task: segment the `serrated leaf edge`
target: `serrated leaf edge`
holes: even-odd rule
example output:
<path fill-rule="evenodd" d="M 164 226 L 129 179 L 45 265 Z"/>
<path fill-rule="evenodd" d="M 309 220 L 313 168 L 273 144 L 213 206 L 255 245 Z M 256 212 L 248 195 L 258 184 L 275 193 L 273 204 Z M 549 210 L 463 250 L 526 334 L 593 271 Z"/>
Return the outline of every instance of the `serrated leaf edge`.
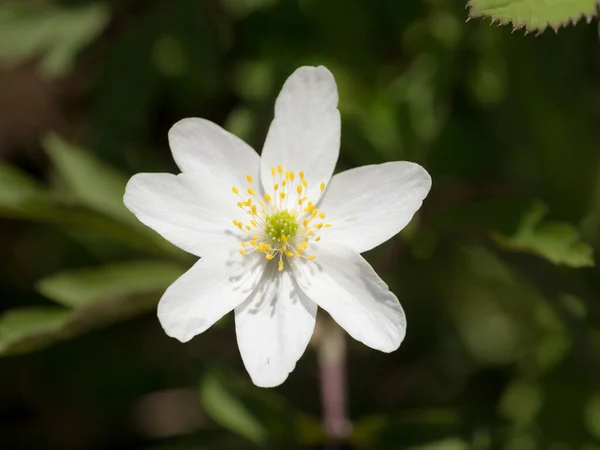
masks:
<path fill-rule="evenodd" d="M 512 33 L 521 29 L 525 29 L 525 35 L 536 32 L 535 37 L 540 36 L 549 27 L 557 34 L 559 29 L 571 25 L 575 26 L 582 18 L 585 19 L 587 24 L 590 24 L 593 19 L 597 16 L 600 8 L 600 0 L 596 2 L 592 11 L 588 13 L 582 13 L 576 17 L 570 18 L 563 22 L 557 24 L 553 24 L 549 22 L 542 28 L 534 27 L 530 27 L 525 23 L 516 23 L 512 20 L 501 20 L 485 13 L 473 14 L 473 5 L 471 4 L 471 0 L 468 0 L 465 7 L 469 9 L 468 17 L 467 17 L 466 22 L 468 22 L 472 19 L 483 17 L 488 17 L 491 19 L 490 26 L 496 23 L 499 26 L 505 26 L 512 23 L 513 27 Z"/>

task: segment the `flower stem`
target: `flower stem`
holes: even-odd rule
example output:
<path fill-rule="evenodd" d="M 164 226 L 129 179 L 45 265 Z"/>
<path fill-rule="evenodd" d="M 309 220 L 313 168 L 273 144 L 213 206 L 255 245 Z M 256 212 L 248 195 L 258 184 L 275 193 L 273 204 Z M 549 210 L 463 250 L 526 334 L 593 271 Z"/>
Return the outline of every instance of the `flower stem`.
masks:
<path fill-rule="evenodd" d="M 320 372 L 321 393 L 323 416 L 323 426 L 327 437 L 331 443 L 331 449 L 338 448 L 337 444 L 344 440 L 349 436 L 351 429 L 351 423 L 348 417 L 347 406 L 346 371 L 346 345 L 344 331 L 331 320 L 320 322 L 320 338 L 318 344 L 318 360 Z"/>

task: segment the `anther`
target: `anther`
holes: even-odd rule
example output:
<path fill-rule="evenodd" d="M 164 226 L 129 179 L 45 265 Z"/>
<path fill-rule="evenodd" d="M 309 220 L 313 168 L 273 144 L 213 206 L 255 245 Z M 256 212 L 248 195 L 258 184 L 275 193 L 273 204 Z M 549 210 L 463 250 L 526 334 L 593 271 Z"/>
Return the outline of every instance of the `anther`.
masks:
<path fill-rule="evenodd" d="M 238 188 L 234 186 L 232 186 L 232 190 L 234 194 L 238 194 L 239 192 Z"/>
<path fill-rule="evenodd" d="M 251 175 L 248 174 L 246 177 L 247 181 L 250 183 L 252 183 L 253 179 Z"/>
<path fill-rule="evenodd" d="M 325 183 L 323 182 L 321 182 L 320 187 L 321 192 L 323 192 L 325 189 Z"/>
<path fill-rule="evenodd" d="M 255 193 L 253 189 L 252 188 L 248 188 L 247 191 L 249 195 L 254 195 Z"/>

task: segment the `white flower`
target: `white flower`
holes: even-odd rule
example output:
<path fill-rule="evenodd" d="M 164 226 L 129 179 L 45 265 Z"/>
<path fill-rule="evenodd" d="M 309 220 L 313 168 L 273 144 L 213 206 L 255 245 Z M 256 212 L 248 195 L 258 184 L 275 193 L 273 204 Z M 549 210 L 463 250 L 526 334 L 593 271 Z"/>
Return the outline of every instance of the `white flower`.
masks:
<path fill-rule="evenodd" d="M 279 385 L 286 379 L 305 350 L 313 332 L 318 304 L 355 339 L 377 350 L 388 352 L 396 350 L 405 336 L 406 322 L 403 310 L 398 300 L 360 254 L 388 240 L 406 226 L 421 205 L 431 186 L 431 178 L 421 166 L 408 162 L 393 162 L 356 168 L 332 176 L 339 152 L 340 140 L 340 119 L 337 88 L 332 74 L 324 67 L 300 67 L 286 81 L 275 105 L 275 116 L 268 133 L 261 157 L 244 142 L 212 122 L 201 119 L 185 119 L 174 125 L 168 136 L 174 159 L 182 173 L 137 174 L 128 182 L 124 203 L 140 220 L 177 246 L 202 258 L 166 290 L 158 306 L 158 317 L 167 334 L 184 342 L 203 332 L 224 315 L 234 309 L 237 340 L 243 361 L 254 383 L 266 387 Z"/>

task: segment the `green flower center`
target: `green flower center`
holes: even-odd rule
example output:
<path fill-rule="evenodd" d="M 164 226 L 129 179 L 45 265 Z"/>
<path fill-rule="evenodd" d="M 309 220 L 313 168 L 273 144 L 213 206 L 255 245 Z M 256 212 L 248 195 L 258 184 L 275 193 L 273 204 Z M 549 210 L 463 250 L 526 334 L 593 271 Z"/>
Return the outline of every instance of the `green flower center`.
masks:
<path fill-rule="evenodd" d="M 286 242 L 287 240 L 296 236 L 298 229 L 298 224 L 295 217 L 287 210 L 283 210 L 268 216 L 267 215 L 265 220 L 266 224 L 265 229 L 265 233 L 275 242 Z"/>

